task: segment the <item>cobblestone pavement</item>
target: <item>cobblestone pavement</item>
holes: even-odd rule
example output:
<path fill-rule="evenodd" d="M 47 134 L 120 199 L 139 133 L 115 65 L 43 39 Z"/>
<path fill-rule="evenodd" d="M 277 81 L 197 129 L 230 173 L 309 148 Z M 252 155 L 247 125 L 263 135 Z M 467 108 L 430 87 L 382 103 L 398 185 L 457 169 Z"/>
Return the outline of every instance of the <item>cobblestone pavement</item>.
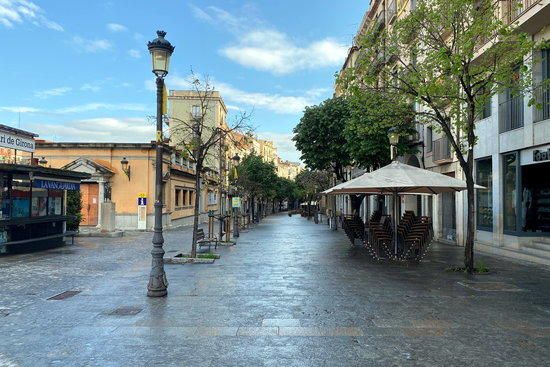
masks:
<path fill-rule="evenodd" d="M 546 366 L 550 357 L 550 272 L 547 268 L 491 257 L 479 256 L 493 272 L 489 275 L 469 276 L 444 271 L 448 264 L 460 264 L 461 248 L 435 245 L 420 266 L 403 266 L 373 263 L 363 252 L 350 250 L 344 234 L 295 216 L 277 215 L 268 218 L 254 229 L 242 234 L 237 246 L 217 250 L 223 257 L 211 265 L 166 265 L 170 283 L 168 298 L 152 299 L 145 297 L 149 269 L 151 233 L 132 234 L 119 239 L 80 238 L 75 245 L 36 253 L 0 257 L 0 366 L 380 366 Z M 190 229 L 168 231 L 166 235 L 168 251 L 189 247 Z M 70 289 L 81 293 L 61 300 L 47 299 Z"/>

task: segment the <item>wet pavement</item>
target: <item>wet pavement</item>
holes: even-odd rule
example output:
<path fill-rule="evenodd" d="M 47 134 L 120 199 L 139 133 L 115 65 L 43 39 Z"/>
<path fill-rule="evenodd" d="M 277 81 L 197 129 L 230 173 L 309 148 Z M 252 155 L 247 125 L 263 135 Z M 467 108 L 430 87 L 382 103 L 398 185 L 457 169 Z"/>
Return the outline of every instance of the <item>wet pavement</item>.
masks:
<path fill-rule="evenodd" d="M 0 366 L 386 366 L 547 366 L 550 352 L 550 272 L 548 268 L 494 257 L 478 256 L 491 270 L 491 274 L 472 276 L 444 271 L 449 265 L 460 264 L 462 248 L 434 244 L 423 264 L 411 266 L 373 263 L 363 251 L 351 250 L 344 234 L 296 216 L 277 215 L 267 218 L 255 228 L 241 235 L 237 246 L 217 249 L 222 257 L 213 264 L 165 265 L 169 282 L 169 296 L 160 300 L 145 297 L 149 270 L 151 233 L 138 233 L 115 239 L 79 238 L 75 245 L 36 253 L 0 257 Z M 166 251 L 189 250 L 190 229 L 185 229 L 166 232 Z M 47 299 L 67 291 L 59 297 Z"/>

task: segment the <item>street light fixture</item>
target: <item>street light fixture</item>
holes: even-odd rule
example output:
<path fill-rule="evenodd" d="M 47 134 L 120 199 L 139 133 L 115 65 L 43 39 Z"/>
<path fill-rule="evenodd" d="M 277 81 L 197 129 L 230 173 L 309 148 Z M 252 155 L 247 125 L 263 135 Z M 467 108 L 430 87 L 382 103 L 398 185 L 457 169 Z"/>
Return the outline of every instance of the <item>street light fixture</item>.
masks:
<path fill-rule="evenodd" d="M 398 129 L 395 127 L 393 127 L 388 130 L 388 136 L 390 144 L 390 149 L 391 159 L 392 161 L 396 159 L 397 159 L 397 145 L 399 142 L 399 137 L 400 135 Z"/>
<path fill-rule="evenodd" d="M 147 46 L 152 58 L 152 72 L 156 75 L 157 97 L 156 146 L 155 175 L 155 186 L 154 221 L 154 233 L 152 242 L 153 248 L 151 252 L 152 258 L 152 263 L 148 287 L 147 297 L 163 297 L 167 295 L 168 282 L 166 276 L 163 259 L 165 253 L 163 249 L 164 240 L 162 231 L 163 183 L 163 115 L 163 100 L 164 78 L 168 73 L 169 63 L 174 47 L 164 38 L 167 32 L 161 31 L 157 31 L 157 38 L 149 42 Z"/>
<path fill-rule="evenodd" d="M 131 168 L 129 165 L 129 162 L 126 157 L 122 157 L 124 158 L 119 162 L 121 163 L 122 171 L 125 173 L 129 180 L 130 180 Z"/>
<path fill-rule="evenodd" d="M 241 159 L 238 154 L 234 154 L 236 155 L 232 157 L 233 165 L 233 172 L 234 190 L 234 194 L 237 198 L 238 196 L 237 184 L 236 182 L 238 178 L 237 167 Z M 232 206 L 233 213 L 234 219 L 234 237 L 237 238 L 240 236 L 239 231 L 239 218 L 238 220 L 240 208 L 236 206 L 236 208 Z"/>
<path fill-rule="evenodd" d="M 46 166 L 48 162 L 44 156 L 38 161 L 38 162 L 40 166 L 45 167 L 46 167 Z"/>

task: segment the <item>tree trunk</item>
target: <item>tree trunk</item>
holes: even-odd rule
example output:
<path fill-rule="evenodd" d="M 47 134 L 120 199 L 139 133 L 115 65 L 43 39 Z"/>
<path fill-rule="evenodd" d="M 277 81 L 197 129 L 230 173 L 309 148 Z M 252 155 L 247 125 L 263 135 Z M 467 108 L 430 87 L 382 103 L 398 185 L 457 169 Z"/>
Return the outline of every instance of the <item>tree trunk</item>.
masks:
<path fill-rule="evenodd" d="M 251 196 L 250 204 L 251 214 L 252 218 L 251 218 L 253 223 L 255 223 L 255 200 L 254 196 Z"/>
<path fill-rule="evenodd" d="M 200 172 L 201 170 L 198 166 L 196 170 L 195 187 L 196 194 L 195 196 L 194 211 L 193 234 L 191 254 L 191 258 L 195 258 L 197 254 L 197 235 L 199 222 L 200 210 L 201 189 L 200 184 Z"/>
<path fill-rule="evenodd" d="M 475 228 L 475 195 L 473 173 L 473 167 L 470 166 L 466 172 L 467 194 L 467 230 L 465 246 L 464 260 L 464 264 L 466 269 L 468 273 L 472 273 L 474 270 L 474 250 Z"/>

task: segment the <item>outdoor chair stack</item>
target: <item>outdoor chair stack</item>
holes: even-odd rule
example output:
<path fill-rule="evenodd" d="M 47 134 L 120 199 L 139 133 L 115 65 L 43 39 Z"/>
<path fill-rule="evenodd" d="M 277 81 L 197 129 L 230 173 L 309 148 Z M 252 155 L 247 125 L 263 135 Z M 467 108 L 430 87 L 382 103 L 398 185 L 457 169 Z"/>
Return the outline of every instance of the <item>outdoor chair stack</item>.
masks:
<path fill-rule="evenodd" d="M 386 258 L 391 256 L 392 239 L 391 220 L 389 215 L 380 215 L 375 217 L 378 218 L 378 221 L 374 220 L 369 222 L 369 242 L 373 249 L 377 257 L 382 258 Z"/>
<path fill-rule="evenodd" d="M 404 214 L 398 227 L 398 242 L 402 259 L 414 259 L 419 260 L 427 248 L 433 237 L 433 227 L 431 217 L 422 216 L 418 217 L 412 212 L 407 211 Z"/>
<path fill-rule="evenodd" d="M 342 223 L 342 227 L 353 246 L 356 239 L 360 239 L 363 243 L 365 239 L 364 230 L 364 225 L 360 217 L 356 216 L 344 216 Z"/>

